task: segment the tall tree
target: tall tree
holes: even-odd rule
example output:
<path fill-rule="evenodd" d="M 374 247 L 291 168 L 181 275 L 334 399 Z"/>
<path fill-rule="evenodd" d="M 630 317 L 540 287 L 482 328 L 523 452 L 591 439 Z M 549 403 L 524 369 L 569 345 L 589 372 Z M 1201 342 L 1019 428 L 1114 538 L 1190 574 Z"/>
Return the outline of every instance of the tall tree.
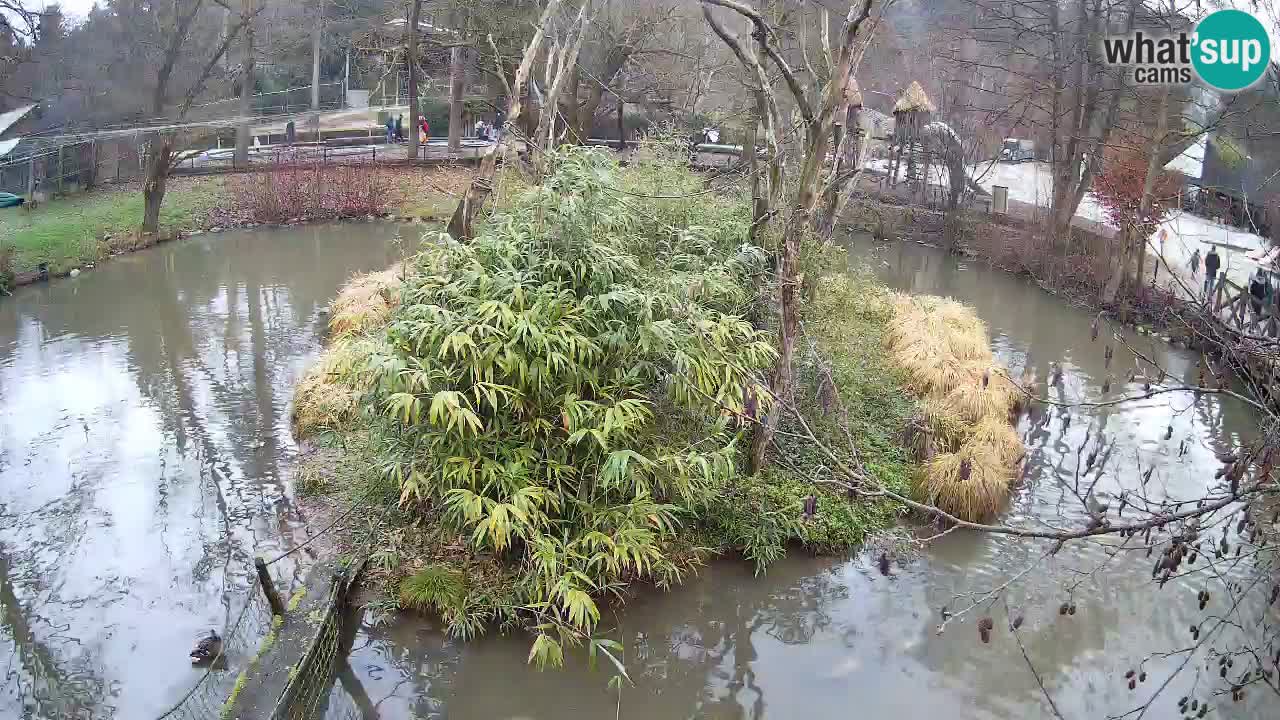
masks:
<path fill-rule="evenodd" d="M 741 41 L 716 21 L 709 5 L 725 8 L 748 20 L 752 28 L 752 36 L 759 43 L 772 68 L 783 80 L 806 129 L 800 171 L 787 204 L 778 253 L 779 356 L 770 384 L 773 394 L 785 403 L 790 400 L 794 383 L 793 362 L 799 330 L 800 276 L 799 260 L 802 243 L 810 239 L 816 228 L 816 208 L 821 195 L 821 181 L 834 129 L 833 121 L 840 109 L 847 106 L 853 69 L 859 52 L 856 42 L 861 28 L 870 16 L 873 0 L 850 6 L 840 36 L 839 50 L 828 79 L 813 96 L 817 103 L 812 102 L 809 92 L 779 49 L 777 31 L 757 9 L 736 0 L 702 0 L 705 17 L 713 29 L 745 66 L 753 70 L 770 120 L 765 130 L 770 149 L 770 163 L 776 168 L 782 160 L 776 153 L 779 129 L 777 106 L 770 75 L 759 61 L 744 49 Z M 767 416 L 753 437 L 752 464 L 755 470 L 763 469 L 767 452 L 776 433 L 782 408 L 777 406 Z"/>
<path fill-rule="evenodd" d="M 147 54 L 155 73 L 150 85 L 150 111 L 153 118 L 167 118 L 177 124 L 183 121 L 230 47 L 261 7 L 248 14 L 236 13 L 237 18 L 216 43 L 207 42 L 205 38 L 216 38 L 219 34 L 213 30 L 220 21 L 210 11 L 214 5 L 230 10 L 223 0 L 176 0 L 172 3 L 138 4 L 111 3 L 121 21 L 128 29 L 135 48 Z M 176 150 L 177 129 L 163 128 L 153 132 L 148 142 L 143 188 L 144 208 L 141 230 L 145 233 L 158 232 L 160 211 L 166 191 L 168 177 L 177 159 Z"/>
<path fill-rule="evenodd" d="M 449 113 L 448 148 L 450 153 L 456 153 L 460 151 L 463 131 L 463 116 L 465 72 L 464 59 L 466 51 L 464 47 L 455 44 L 450 50 L 449 75 Z"/>

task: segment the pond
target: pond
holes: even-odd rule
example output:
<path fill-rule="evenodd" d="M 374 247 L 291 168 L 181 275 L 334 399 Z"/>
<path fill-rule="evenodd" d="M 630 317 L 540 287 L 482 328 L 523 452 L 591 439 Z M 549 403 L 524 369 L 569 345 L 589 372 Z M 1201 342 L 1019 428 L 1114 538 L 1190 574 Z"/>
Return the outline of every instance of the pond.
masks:
<path fill-rule="evenodd" d="M 418 230 L 362 224 L 235 232 L 192 239 L 119 258 L 74 280 L 23 289 L 0 302 L 0 652 L 4 670 L 0 717 L 154 717 L 184 694 L 197 677 L 185 655 L 202 630 L 224 627 L 242 606 L 252 555 L 290 546 L 304 535 L 309 518 L 293 501 L 288 472 L 297 450 L 289 431 L 288 407 L 293 384 L 321 347 L 325 306 L 350 273 L 386 267 Z M 1045 544 L 957 531 L 896 559 L 891 577 L 882 577 L 869 557 L 812 558 L 796 552 L 758 577 L 744 562 L 718 560 L 672 593 L 643 593 L 602 620 L 602 630 L 625 643 L 625 663 L 635 685 L 611 691 L 607 664 L 591 669 L 581 653 L 570 655 L 564 670 L 540 672 L 526 665 L 528 638 L 490 635 L 466 644 L 450 639 L 429 619 L 411 618 L 387 625 L 366 614 L 348 662 L 341 667 L 327 706 L 330 718 L 650 718 L 1047 717 L 1051 714 L 1032 668 L 1067 719 L 1121 715 L 1144 703 L 1183 657 L 1154 658 L 1144 666 L 1152 679 L 1130 692 L 1122 674 L 1145 656 L 1187 646 L 1188 625 L 1201 619 L 1192 579 L 1155 588 L 1142 552 L 1112 552 L 1117 541 L 1073 545 L 1047 560 Z M 1023 420 L 1032 468 L 1011 500 L 1006 520 L 1029 524 L 1082 514 L 1062 481 L 1073 477 L 1086 433 L 1104 432 L 1116 446 L 1099 489 L 1115 494 L 1155 463 L 1152 484 L 1173 495 L 1195 496 L 1219 467 L 1213 455 L 1247 442 L 1257 431 L 1257 418 L 1245 405 L 1227 398 L 1170 394 L 1088 415 L 1052 410 L 1048 424 L 1034 430 Z M 1063 364 L 1067 399 L 1099 398 L 1105 374 L 1101 342 L 1090 342 L 1091 315 L 1066 306 L 1027 281 L 914 244 L 874 245 L 860 238 L 849 243 L 850 263 L 870 265 L 889 285 L 914 292 L 951 295 L 975 307 L 989 324 L 996 352 L 1017 374 L 1030 365 L 1044 383 L 1050 361 Z M 991 589 L 1010 580 L 1009 606 L 1027 619 L 1020 634 L 1027 658 L 1009 632 L 1003 604 L 991 609 L 998 629 L 989 645 L 978 642 L 975 612 L 938 635 L 939 608 L 968 605 L 953 596 Z M 1174 717 L 1176 700 L 1196 685 L 1204 699 L 1214 684 L 1201 662 L 1178 673 L 1152 706 L 1152 716 Z M 1146 336 L 1127 338 L 1177 375 L 1195 379 L 1196 357 Z M 1274 717 L 1274 706 L 1257 690 L 1231 709 L 1240 717 Z M 1079 610 L 1069 617 L 1056 611 L 1068 598 Z"/>
<path fill-rule="evenodd" d="M 399 228 L 385 223 L 264 229 L 205 235 L 116 258 L 77 278 L 24 288 L 0 302 L 0 673 L 0 718 L 155 717 L 198 678 L 186 657 L 200 633 L 225 626 L 230 615 L 241 610 L 254 553 L 288 547 L 307 521 L 291 501 L 285 480 L 295 451 L 287 413 L 294 383 L 320 350 L 327 304 L 350 273 L 384 268 L 396 258 Z"/>
<path fill-rule="evenodd" d="M 1000 602 L 991 611 L 998 629 L 988 646 L 978 640 L 975 615 L 937 635 L 941 607 L 964 608 L 953 596 L 990 590 L 1035 566 L 1010 586 L 1010 608 L 1026 617 L 1020 635 L 1028 658 L 1065 718 L 1104 718 L 1140 707 L 1181 662 L 1181 656 L 1147 662 L 1148 681 L 1130 692 L 1123 675 L 1147 655 L 1188 646 L 1190 624 L 1204 618 L 1194 598 L 1201 585 L 1182 580 L 1156 589 L 1145 552 L 1106 554 L 1117 542 L 1076 544 L 1045 561 L 1048 544 L 957 531 L 896 562 L 891 577 L 881 577 L 874 558 L 822 559 L 794 553 L 758 577 L 745 562 L 715 561 L 687 584 L 669 593 L 646 593 L 601 620 L 602 631 L 626 643 L 625 664 L 634 683 L 619 694 L 607 686 L 613 671 L 606 661 L 592 670 L 581 652 L 561 670 L 540 672 L 526 664 L 527 637 L 487 636 L 466 644 L 447 638 L 431 620 L 403 620 L 385 627 L 368 617 L 329 700 L 329 718 L 633 718 L 1050 718 L 1052 713 L 1021 649 L 1007 630 L 1009 620 Z M 1172 495 L 1196 496 L 1219 466 L 1214 454 L 1240 445 L 1257 433 L 1257 418 L 1243 402 L 1206 396 L 1195 402 L 1188 394 L 1168 394 L 1066 421 L 1067 410 L 1053 410 L 1048 425 L 1027 435 L 1029 421 L 1021 421 L 1033 467 L 1011 501 L 1006 521 L 1025 524 L 1084 516 L 1063 482 L 1075 476 L 1078 449 L 1087 433 L 1103 431 L 1116 448 L 1098 491 L 1113 494 L 1135 485 L 1142 470 L 1159 464 L 1150 484 Z M 1105 375 L 1102 341 L 1090 341 L 1091 314 L 1069 307 L 1026 280 L 913 243 L 878 246 L 857 238 L 849 243 L 850 264 L 869 265 L 888 285 L 905 291 L 949 295 L 973 306 L 989 325 L 996 354 L 1017 374 L 1030 365 L 1045 393 L 1050 361 L 1063 364 L 1065 398 L 1097 400 Z M 1178 699 L 1197 685 L 1205 699 L 1218 675 L 1195 663 L 1173 678 L 1151 708 L 1154 717 L 1176 717 Z M 1125 337 L 1175 374 L 1195 382 L 1197 357 L 1149 337 Z M 1239 717 L 1275 717 L 1275 700 L 1259 688 L 1234 705 L 1229 697 L 1212 699 Z M 1123 381 L 1133 363 L 1117 351 L 1113 395 L 1137 389 Z M 1075 615 L 1059 616 L 1059 605 L 1068 600 L 1077 606 Z"/>

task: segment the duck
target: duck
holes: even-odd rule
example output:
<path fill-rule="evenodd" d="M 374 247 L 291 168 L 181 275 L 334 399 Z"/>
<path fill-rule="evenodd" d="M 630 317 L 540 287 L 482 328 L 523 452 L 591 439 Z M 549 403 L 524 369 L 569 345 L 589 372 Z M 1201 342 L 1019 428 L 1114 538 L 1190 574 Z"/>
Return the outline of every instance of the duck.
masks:
<path fill-rule="evenodd" d="M 211 662 L 221 654 L 223 642 L 221 638 L 214 629 L 210 629 L 208 636 L 201 638 L 191 652 L 190 657 L 192 663 L 197 665 Z"/>

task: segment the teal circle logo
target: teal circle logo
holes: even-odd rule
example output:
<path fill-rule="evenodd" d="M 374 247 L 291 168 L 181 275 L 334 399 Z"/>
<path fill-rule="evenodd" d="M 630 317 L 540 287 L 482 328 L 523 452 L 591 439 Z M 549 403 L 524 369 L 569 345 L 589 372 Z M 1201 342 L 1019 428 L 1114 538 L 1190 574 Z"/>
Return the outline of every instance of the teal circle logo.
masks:
<path fill-rule="evenodd" d="M 1262 77 L 1271 59 L 1271 43 L 1266 29 L 1258 19 L 1244 11 L 1230 9 L 1213 12 L 1197 24 L 1191 63 L 1199 77 L 1207 84 L 1219 90 L 1234 91 L 1248 88 Z"/>

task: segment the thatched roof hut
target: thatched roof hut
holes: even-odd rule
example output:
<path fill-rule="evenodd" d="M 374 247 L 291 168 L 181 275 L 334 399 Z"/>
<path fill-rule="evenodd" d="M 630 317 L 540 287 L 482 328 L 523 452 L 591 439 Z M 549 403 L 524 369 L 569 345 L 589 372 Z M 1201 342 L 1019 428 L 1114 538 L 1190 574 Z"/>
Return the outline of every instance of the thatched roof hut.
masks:
<path fill-rule="evenodd" d="M 924 113 L 931 114 L 936 112 L 936 107 L 928 98 L 923 88 L 917 81 L 913 81 L 896 102 L 893 109 L 895 115 L 902 113 Z"/>
<path fill-rule="evenodd" d="M 895 138 L 900 142 L 911 144 L 917 141 L 920 129 L 931 121 L 931 115 L 936 111 L 936 107 L 927 97 L 921 85 L 914 80 L 898 99 L 893 109 L 893 114 L 895 121 Z"/>

